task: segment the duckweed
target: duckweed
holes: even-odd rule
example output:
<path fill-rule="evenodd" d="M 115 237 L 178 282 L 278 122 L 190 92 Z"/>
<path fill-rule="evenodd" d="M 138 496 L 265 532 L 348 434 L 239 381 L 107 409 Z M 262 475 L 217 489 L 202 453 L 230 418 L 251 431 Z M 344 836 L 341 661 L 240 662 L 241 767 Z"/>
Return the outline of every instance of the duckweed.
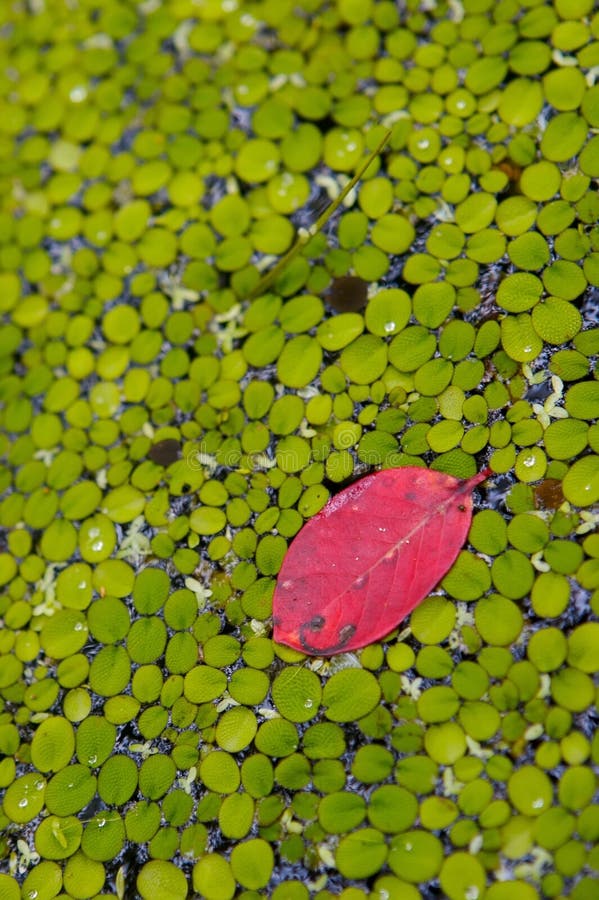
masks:
<path fill-rule="evenodd" d="M 597 891 L 596 743 L 591 734 L 597 675 L 597 353 L 597 150 L 596 23 L 592 3 L 512 4 L 465 3 L 462 11 L 429 5 L 315 0 L 301 12 L 265 1 L 253 9 L 209 2 L 191 12 L 171 1 L 133 11 L 111 1 L 93 14 L 61 3 L 4 13 L 6 72 L 1 94 L 0 329 L 1 525 L 0 746 L 2 896 L 127 896 L 229 900 L 234 896 L 418 897 L 435 888 L 449 898 L 594 897 Z M 291 539 L 344 482 L 376 467 L 426 465 L 464 477 L 488 465 L 493 473 L 477 493 L 469 540 L 441 584 L 384 642 L 331 660 L 308 659 L 270 640 L 273 584 Z"/>

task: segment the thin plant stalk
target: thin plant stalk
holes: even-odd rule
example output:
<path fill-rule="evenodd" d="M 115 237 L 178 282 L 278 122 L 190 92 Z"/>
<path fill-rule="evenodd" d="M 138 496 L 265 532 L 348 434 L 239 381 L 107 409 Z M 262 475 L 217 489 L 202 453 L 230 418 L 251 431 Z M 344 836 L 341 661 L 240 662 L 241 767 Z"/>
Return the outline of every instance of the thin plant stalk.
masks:
<path fill-rule="evenodd" d="M 355 174 L 338 195 L 310 227 L 299 232 L 296 242 L 276 264 L 271 270 L 264 274 L 250 295 L 250 300 L 264 293 L 306 245 L 312 237 L 318 233 L 342 203 L 349 193 L 362 177 L 364 173 L 377 155 L 385 147 L 391 136 L 391 131 L 387 131 L 379 143 L 366 159 L 359 167 Z"/>

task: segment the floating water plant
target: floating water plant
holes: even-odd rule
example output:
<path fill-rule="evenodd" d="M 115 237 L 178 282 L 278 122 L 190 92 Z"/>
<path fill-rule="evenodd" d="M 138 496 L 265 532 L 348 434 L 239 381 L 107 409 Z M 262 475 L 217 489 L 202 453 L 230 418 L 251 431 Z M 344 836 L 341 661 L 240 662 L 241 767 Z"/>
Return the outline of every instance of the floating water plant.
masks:
<path fill-rule="evenodd" d="M 598 622 L 596 294 L 599 279 L 597 14 L 592 0 L 445 4 L 356 0 L 256 3 L 66 4 L 56 1 L 1 8 L 3 75 L 0 85 L 0 794 L 0 897 L 24 897 L 271 897 L 275 900 L 427 896 L 433 889 L 452 900 L 597 896 L 596 697 Z M 274 587 L 290 546 L 349 479 L 408 468 L 466 480 L 488 465 L 492 472 L 453 565 L 398 628 L 349 653 L 312 657 L 272 640 Z"/>

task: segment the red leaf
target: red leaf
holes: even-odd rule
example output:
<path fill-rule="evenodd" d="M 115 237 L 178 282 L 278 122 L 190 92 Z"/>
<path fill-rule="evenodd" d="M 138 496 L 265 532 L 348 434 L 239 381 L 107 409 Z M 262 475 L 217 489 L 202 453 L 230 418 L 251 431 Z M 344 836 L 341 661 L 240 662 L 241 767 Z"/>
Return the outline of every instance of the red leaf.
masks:
<path fill-rule="evenodd" d="M 385 636 L 423 600 L 450 568 L 466 538 L 472 517 L 472 490 L 490 474 L 488 469 L 466 480 L 425 468 L 406 467 L 380 471 L 365 477 L 333 497 L 321 512 L 307 522 L 290 547 L 280 571 L 273 601 L 274 640 L 307 654 L 328 655 L 360 648 Z"/>

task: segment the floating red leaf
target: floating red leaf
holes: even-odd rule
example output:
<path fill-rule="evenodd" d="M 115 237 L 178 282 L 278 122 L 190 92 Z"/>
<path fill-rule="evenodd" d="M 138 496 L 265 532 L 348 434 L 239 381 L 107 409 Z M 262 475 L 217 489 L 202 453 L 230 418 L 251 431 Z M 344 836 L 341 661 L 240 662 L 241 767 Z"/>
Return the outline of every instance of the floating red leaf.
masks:
<path fill-rule="evenodd" d="M 466 538 L 472 517 L 472 490 L 490 474 L 488 469 L 465 480 L 440 472 L 414 466 L 380 471 L 365 477 L 334 496 L 321 512 L 307 522 L 290 547 L 280 571 L 273 601 L 274 640 L 308 654 L 324 656 L 360 648 L 385 636 L 421 602 L 450 568 Z"/>

